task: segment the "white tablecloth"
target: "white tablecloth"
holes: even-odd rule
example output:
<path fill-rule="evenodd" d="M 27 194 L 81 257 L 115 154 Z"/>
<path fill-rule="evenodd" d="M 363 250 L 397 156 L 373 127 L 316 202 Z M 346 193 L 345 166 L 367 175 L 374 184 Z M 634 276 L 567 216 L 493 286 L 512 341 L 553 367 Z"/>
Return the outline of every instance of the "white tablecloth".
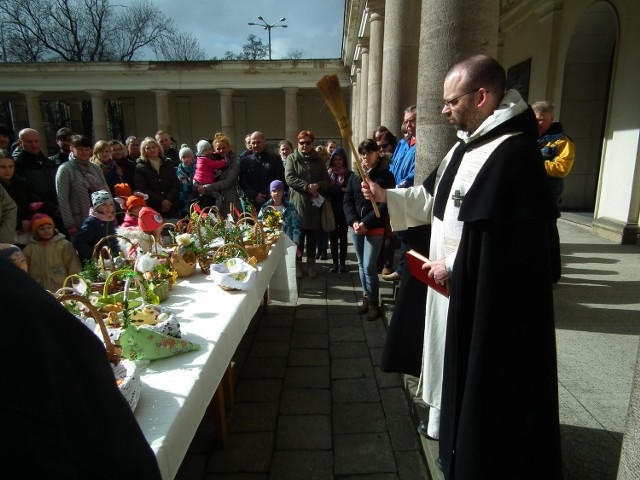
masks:
<path fill-rule="evenodd" d="M 268 287 L 270 299 L 288 303 L 297 303 L 297 286 L 295 276 L 295 244 L 284 234 L 271 249 L 268 258 L 257 265 L 256 289 L 248 292 L 222 290 L 198 270 L 194 275 L 178 281 L 171 291 L 170 298 L 162 304 L 176 312 L 184 338 L 201 346 L 200 350 L 150 362 L 148 368 L 142 372 L 142 391 L 135 415 L 148 441 L 155 453 L 164 479 L 169 480 L 174 478 L 208 406 L 250 322 L 261 303 Z"/>

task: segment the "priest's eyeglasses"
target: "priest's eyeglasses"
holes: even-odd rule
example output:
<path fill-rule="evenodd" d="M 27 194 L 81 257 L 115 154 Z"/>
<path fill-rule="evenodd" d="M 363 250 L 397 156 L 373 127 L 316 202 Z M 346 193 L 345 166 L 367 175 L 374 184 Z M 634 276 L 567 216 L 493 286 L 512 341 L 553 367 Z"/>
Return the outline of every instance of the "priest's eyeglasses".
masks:
<path fill-rule="evenodd" d="M 476 88 L 449 100 L 443 100 L 443 109 L 444 107 L 448 107 L 450 108 L 456 105 L 460 99 L 472 93 L 474 93 L 480 90 L 480 88 Z"/>

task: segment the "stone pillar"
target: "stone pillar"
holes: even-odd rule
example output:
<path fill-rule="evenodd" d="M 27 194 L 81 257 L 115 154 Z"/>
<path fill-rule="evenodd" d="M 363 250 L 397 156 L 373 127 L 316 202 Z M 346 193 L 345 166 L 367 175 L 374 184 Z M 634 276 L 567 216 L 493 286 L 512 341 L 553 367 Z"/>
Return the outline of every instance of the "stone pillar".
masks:
<path fill-rule="evenodd" d="M 359 109 L 358 127 L 354 132 L 354 136 L 353 141 L 356 146 L 363 140 L 366 139 L 368 134 L 366 130 L 367 126 L 368 96 L 368 77 L 369 55 L 368 45 L 361 44 L 361 66 L 360 83 L 359 95 L 360 99 L 359 104 Z"/>
<path fill-rule="evenodd" d="M 156 100 L 157 120 L 158 126 L 158 130 L 163 130 L 171 133 L 171 121 L 169 111 L 169 107 L 168 100 L 169 90 L 151 90 L 155 94 Z"/>
<path fill-rule="evenodd" d="M 120 102 L 122 110 L 122 116 L 124 124 L 124 133 L 125 137 L 123 141 L 129 136 L 138 136 L 137 129 L 137 124 L 135 110 L 135 97 L 120 97 Z"/>
<path fill-rule="evenodd" d="M 420 184 L 432 170 L 434 170 L 455 141 L 455 133 L 441 113 L 442 109 L 443 81 L 448 70 L 457 62 L 474 54 L 485 53 L 495 57 L 497 53 L 499 10 L 499 0 L 488 0 L 481 2 L 470 2 L 466 0 L 424 0 L 422 1 L 417 94 L 417 135 L 415 184 Z"/>
<path fill-rule="evenodd" d="M 362 76 L 362 70 L 359 65 L 356 69 L 355 78 L 353 85 L 353 90 L 351 100 L 351 130 L 353 134 L 353 139 L 360 138 L 360 95 Z"/>
<path fill-rule="evenodd" d="M 225 89 L 218 89 L 220 96 L 221 124 L 221 132 L 229 138 L 230 146 L 233 146 L 236 138 L 235 121 L 233 103 L 233 89 L 223 88 Z"/>
<path fill-rule="evenodd" d="M 359 116 L 359 95 L 360 87 L 359 83 L 360 79 L 360 68 L 357 68 L 352 85 L 351 110 L 351 124 L 354 141 L 356 136 Z M 343 141 L 343 148 L 348 151 L 348 154 L 351 158 L 352 153 L 346 144 L 345 145 Z M 353 164 L 349 163 L 350 166 L 353 170 Z"/>
<path fill-rule="evenodd" d="M 41 148 L 44 154 L 48 155 L 47 143 L 45 138 L 46 133 L 42 117 L 42 113 L 40 101 L 40 92 L 32 91 L 21 92 L 25 96 L 28 121 L 29 128 L 35 129 L 40 133 L 41 139 Z"/>
<path fill-rule="evenodd" d="M 92 116 L 94 142 L 101 140 L 109 140 L 109 137 L 107 125 L 107 119 L 104 98 L 104 91 L 98 90 L 91 90 L 86 92 L 89 93 L 91 98 Z"/>
<path fill-rule="evenodd" d="M 285 97 L 285 138 L 294 144 L 295 149 L 296 139 L 300 130 L 298 120 L 298 109 L 297 94 L 299 89 L 295 87 L 288 87 L 283 89 Z"/>
<path fill-rule="evenodd" d="M 418 68 L 418 54 L 420 34 L 420 22 L 421 0 L 386 0 L 384 26 L 384 42 L 382 72 L 381 110 L 381 123 L 401 139 L 401 128 L 403 120 L 403 112 L 407 107 L 416 104 L 416 99 Z"/>
<path fill-rule="evenodd" d="M 370 28 L 369 51 L 368 88 L 366 127 L 367 139 L 380 123 L 382 78 L 383 50 L 384 14 L 384 3 L 376 1 L 369 1 L 367 5 L 367 10 L 369 14 Z"/>

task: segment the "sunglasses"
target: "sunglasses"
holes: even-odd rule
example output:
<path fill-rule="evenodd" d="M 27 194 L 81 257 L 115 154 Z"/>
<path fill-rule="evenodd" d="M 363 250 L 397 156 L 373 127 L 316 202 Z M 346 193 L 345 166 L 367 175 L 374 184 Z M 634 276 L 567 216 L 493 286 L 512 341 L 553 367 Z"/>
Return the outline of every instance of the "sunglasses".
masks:
<path fill-rule="evenodd" d="M 298 142 L 300 146 L 301 145 L 310 145 L 313 143 L 310 141 L 302 141 L 302 140 Z"/>
<path fill-rule="evenodd" d="M 378 148 L 380 149 L 384 149 L 389 147 L 389 143 L 385 143 L 383 144 L 378 144 Z"/>

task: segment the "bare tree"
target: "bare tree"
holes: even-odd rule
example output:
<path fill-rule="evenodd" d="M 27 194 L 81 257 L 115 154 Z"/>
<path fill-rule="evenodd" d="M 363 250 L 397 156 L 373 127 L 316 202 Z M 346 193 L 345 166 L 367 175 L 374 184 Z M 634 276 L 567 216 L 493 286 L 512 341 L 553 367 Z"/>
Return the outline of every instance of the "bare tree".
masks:
<path fill-rule="evenodd" d="M 196 61 L 205 60 L 205 53 L 202 49 L 197 39 L 191 33 L 178 33 L 174 35 L 162 35 L 157 43 L 153 48 L 155 54 L 159 58 L 170 61 Z"/>
<path fill-rule="evenodd" d="M 300 60 L 303 56 L 303 51 L 298 49 L 294 49 L 294 50 L 289 51 L 286 56 L 287 59 L 296 60 Z"/>
<path fill-rule="evenodd" d="M 259 60 L 267 58 L 269 50 L 268 45 L 264 45 L 261 39 L 259 39 L 254 33 L 247 36 L 247 43 L 243 45 L 243 51 L 239 55 L 231 51 L 226 51 L 224 57 L 225 60 Z"/>
<path fill-rule="evenodd" d="M 149 0 L 138 0 L 124 9 L 105 0 L 1 0 L 0 5 L 0 14 L 8 59 L 21 62 L 64 61 L 76 62 L 121 61 L 134 61 L 144 48 L 155 50 L 157 57 L 169 52 L 179 52 L 181 60 L 188 55 L 198 55 L 202 53 L 194 38 L 190 43 L 187 35 L 178 34 L 167 17 Z M 178 42 L 173 45 L 171 38 Z"/>

